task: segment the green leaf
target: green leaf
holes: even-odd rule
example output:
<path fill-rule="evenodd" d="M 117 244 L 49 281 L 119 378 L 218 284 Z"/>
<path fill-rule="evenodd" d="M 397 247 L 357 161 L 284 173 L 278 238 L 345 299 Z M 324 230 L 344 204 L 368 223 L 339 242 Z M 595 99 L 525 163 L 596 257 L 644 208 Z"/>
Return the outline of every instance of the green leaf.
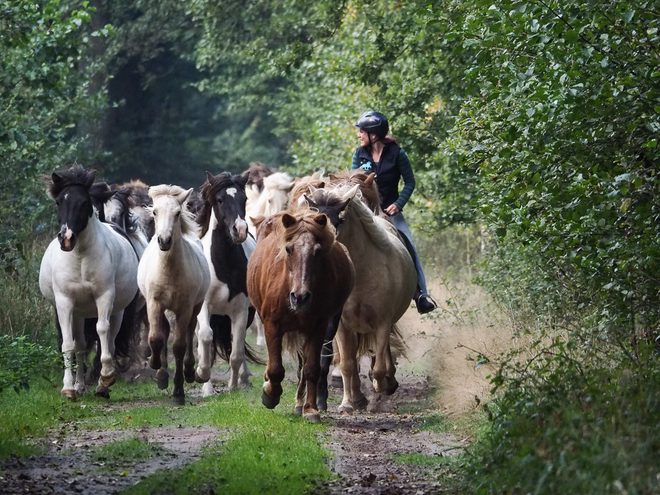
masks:
<path fill-rule="evenodd" d="M 567 42 L 571 43 L 575 43 L 579 38 L 579 33 L 575 30 L 572 30 L 568 31 L 563 34 L 563 37 Z"/>
<path fill-rule="evenodd" d="M 625 22 L 629 22 L 631 21 L 633 17 L 635 12 L 633 11 L 628 11 L 622 16 Z"/>

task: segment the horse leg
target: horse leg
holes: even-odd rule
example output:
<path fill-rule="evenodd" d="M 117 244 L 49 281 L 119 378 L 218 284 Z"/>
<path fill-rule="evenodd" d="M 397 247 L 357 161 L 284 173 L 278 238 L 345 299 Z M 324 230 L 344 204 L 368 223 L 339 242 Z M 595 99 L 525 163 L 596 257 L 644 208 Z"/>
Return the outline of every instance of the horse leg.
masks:
<path fill-rule="evenodd" d="M 336 338 L 337 345 L 341 354 L 341 367 L 344 389 L 344 393 L 342 402 L 338 409 L 339 412 L 353 413 L 355 409 L 363 409 L 367 407 L 368 401 L 362 393 L 360 389 L 360 378 L 359 378 L 357 357 L 358 337 L 355 333 L 345 328 L 344 323 L 340 323 Z"/>
<path fill-rule="evenodd" d="M 375 353 L 375 359 L 372 366 L 372 383 L 374 388 L 377 393 L 381 393 L 386 395 L 390 395 L 394 393 L 398 387 L 398 383 L 394 376 L 396 371 L 391 354 L 389 339 L 390 328 L 386 327 L 379 330 L 380 338 L 377 339 Z"/>
<path fill-rule="evenodd" d="M 56 301 L 57 308 L 56 313 L 61 330 L 61 335 L 62 339 L 61 350 L 63 357 L 64 370 L 63 385 L 61 392 L 61 396 L 71 399 L 75 399 L 76 395 L 74 384 L 74 379 L 73 370 L 76 366 L 75 357 L 74 324 L 73 308 L 70 302 L 64 298 Z M 82 368 L 82 362 L 79 362 L 78 368 Z"/>
<path fill-rule="evenodd" d="M 181 315 L 177 315 L 174 320 L 174 334 L 173 351 L 175 363 L 175 367 L 173 397 L 173 401 L 178 405 L 184 405 L 185 401 L 184 384 L 184 359 L 188 343 L 187 332 L 191 316 L 190 314 L 185 314 Z"/>
<path fill-rule="evenodd" d="M 213 360 L 213 332 L 210 325 L 210 311 L 207 303 L 205 300 L 197 317 L 198 325 L 197 329 L 198 351 L 198 366 L 195 372 L 195 380 L 199 383 L 205 383 L 209 381 L 211 373 L 211 368 Z"/>
<path fill-rule="evenodd" d="M 320 376 L 318 384 L 318 407 L 320 411 L 327 411 L 328 387 L 328 376 L 330 365 L 334 357 L 333 354 L 333 341 L 337 331 L 341 317 L 341 311 L 329 321 L 325 334 L 325 336 L 321 353 L 321 367 Z"/>
<path fill-rule="evenodd" d="M 234 318 L 232 318 L 232 349 L 230 357 L 230 363 L 231 371 L 229 385 L 229 391 L 235 390 L 238 386 L 245 387 L 250 386 L 249 378 L 250 374 L 246 364 L 245 349 L 245 340 L 247 329 L 248 306 L 242 311 Z"/>
<path fill-rule="evenodd" d="M 298 384 L 296 396 L 296 405 L 294 409 L 294 415 L 302 416 L 305 397 L 306 387 L 306 383 L 304 375 L 304 361 L 303 357 L 299 351 L 298 356 L 298 373 L 297 371 Z"/>
<path fill-rule="evenodd" d="M 114 302 L 114 293 L 107 293 L 96 299 L 98 318 L 96 328 L 99 338 L 101 353 L 101 374 L 99 378 L 96 394 L 109 399 L 109 388 L 116 380 L 114 364 L 115 339 L 120 327 L 123 315 L 123 310 L 113 315 L 111 313 Z"/>
<path fill-rule="evenodd" d="M 268 361 L 266 370 L 264 374 L 264 382 L 262 390 L 262 402 L 267 408 L 272 409 L 278 405 L 282 391 L 281 383 L 284 378 L 285 370 L 282 364 L 282 340 L 283 336 L 278 327 L 272 323 L 268 322 L 264 322 L 265 331 L 267 336 L 267 341 Z"/>
<path fill-rule="evenodd" d="M 253 321 L 253 325 L 256 330 L 257 334 L 256 345 L 262 347 L 266 346 L 266 343 L 264 330 L 264 326 L 258 314 L 256 312 Z"/>
<path fill-rule="evenodd" d="M 157 370 L 158 387 L 162 390 L 167 388 L 169 380 L 169 374 L 167 371 L 167 339 L 169 335 L 169 323 L 159 305 L 155 303 L 151 303 L 148 307 L 149 320 L 150 324 L 149 333 L 149 344 L 151 351 L 151 355 L 149 359 L 149 364 L 151 368 Z"/>
<path fill-rule="evenodd" d="M 193 350 L 193 342 L 196 324 L 197 324 L 197 316 L 201 309 L 202 303 L 193 308 L 193 312 L 186 329 L 186 352 L 184 360 L 184 375 L 186 383 L 191 383 L 195 381 L 195 358 Z"/>
<path fill-rule="evenodd" d="M 331 376 L 331 383 L 334 388 L 343 388 L 343 381 L 341 373 L 341 356 L 337 345 L 335 340 L 333 343 L 333 353 L 334 353 L 332 361 L 333 369 Z"/>
<path fill-rule="evenodd" d="M 83 395 L 86 387 L 85 374 L 85 360 L 87 353 L 86 346 L 86 342 L 84 330 L 84 319 L 80 318 L 74 318 L 73 324 L 74 347 L 76 358 L 76 375 L 74 387 L 76 395 Z"/>
<path fill-rule="evenodd" d="M 321 352 L 323 346 L 325 333 L 327 326 L 327 321 L 323 321 L 306 340 L 305 345 L 305 356 L 303 370 L 303 377 L 306 382 L 307 391 L 305 404 L 303 408 L 303 417 L 311 423 L 320 423 L 320 417 L 317 404 L 317 390 L 319 379 L 321 372 L 320 360 Z"/>

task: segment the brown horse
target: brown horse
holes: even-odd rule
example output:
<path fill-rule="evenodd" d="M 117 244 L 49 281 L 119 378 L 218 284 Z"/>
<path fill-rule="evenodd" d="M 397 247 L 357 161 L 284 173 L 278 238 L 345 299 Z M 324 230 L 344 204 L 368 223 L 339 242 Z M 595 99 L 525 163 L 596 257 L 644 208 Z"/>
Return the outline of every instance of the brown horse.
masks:
<path fill-rule="evenodd" d="M 329 320 L 340 312 L 354 285 L 355 275 L 353 266 L 345 248 L 335 240 L 334 231 L 325 215 L 307 210 L 279 213 L 258 224 L 258 242 L 248 264 L 248 293 L 264 324 L 268 356 L 268 361 L 262 395 L 262 403 L 269 408 L 274 408 L 279 402 L 282 391 L 281 385 L 285 372 L 282 362 L 283 339 L 286 333 L 302 344 L 303 367 L 297 398 L 296 413 L 301 414 L 310 422 L 320 422 L 317 404 L 317 385 L 320 374 L 320 354 Z M 303 392 L 306 386 L 306 400 L 303 407 Z"/>

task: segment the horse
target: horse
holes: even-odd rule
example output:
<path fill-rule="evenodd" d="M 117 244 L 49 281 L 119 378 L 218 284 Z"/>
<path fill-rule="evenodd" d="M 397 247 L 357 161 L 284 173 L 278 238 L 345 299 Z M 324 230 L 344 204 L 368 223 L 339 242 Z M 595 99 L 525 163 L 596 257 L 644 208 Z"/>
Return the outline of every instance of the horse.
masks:
<path fill-rule="evenodd" d="M 155 234 L 149 243 L 139 264 L 137 278 L 139 287 L 146 300 L 149 324 L 149 345 L 151 349 L 149 364 L 157 372 L 158 388 L 167 389 L 170 375 L 167 370 L 167 341 L 172 325 L 174 335 L 173 350 L 175 365 L 173 399 L 176 404 L 183 405 L 185 401 L 183 381 L 193 382 L 195 358 L 193 352 L 193 340 L 197 318 L 210 283 L 210 276 L 201 241 L 197 238 L 198 228 L 192 215 L 184 206 L 193 189 L 185 190 L 178 186 L 160 185 L 150 187 L 149 194 L 153 201 L 153 214 L 155 222 Z"/>
<path fill-rule="evenodd" d="M 391 222 L 376 215 L 356 194 L 360 186 L 348 186 L 336 189 L 317 189 L 305 198 L 310 207 L 334 220 L 338 241 L 345 245 L 355 266 L 356 284 L 344 306 L 336 336 L 336 341 L 341 357 L 341 367 L 344 389 L 343 399 L 338 411 L 351 413 L 356 409 L 365 409 L 369 402 L 361 391 L 358 370 L 358 357 L 367 354 L 372 356 L 372 383 L 376 392 L 388 395 L 394 394 L 398 386 L 395 376 L 396 369 L 391 351 L 392 346 L 403 352 L 404 346 L 395 324 L 407 310 L 416 287 L 417 277 L 413 261 Z"/>
<path fill-rule="evenodd" d="M 201 227 L 201 239 L 210 272 L 211 282 L 198 318 L 198 366 L 195 373 L 196 382 L 204 383 L 203 396 L 212 395 L 213 388 L 209 380 L 211 368 L 216 353 L 229 362 L 231 368 L 229 390 L 250 386 L 248 360 L 257 363 L 261 362 L 245 343 L 246 332 L 254 317 L 254 310 L 249 301 L 246 280 L 248 261 L 256 243 L 249 234 L 245 214 L 245 187 L 247 177 L 224 172 L 215 176 L 207 172 L 207 179 L 200 189 L 204 204 L 196 221 Z"/>
<path fill-rule="evenodd" d="M 137 217 L 139 224 L 149 242 L 155 233 L 154 219 L 149 210 L 153 203 L 152 199 L 149 195 L 149 187 L 140 180 L 133 180 L 116 187 L 121 191 L 125 191 L 128 201 L 128 205 L 133 216 Z"/>
<path fill-rule="evenodd" d="M 262 392 L 262 403 L 268 408 L 273 408 L 279 403 L 285 371 L 282 362 L 282 354 L 284 335 L 296 337 L 297 350 L 303 354 L 303 368 L 297 392 L 295 414 L 301 414 L 311 423 L 321 422 L 317 404 L 317 384 L 320 373 L 320 354 L 329 320 L 342 311 L 343 306 L 355 283 L 355 270 L 345 248 L 335 240 L 334 231 L 326 215 L 302 210 L 296 212 L 282 212 L 265 220 L 259 225 L 257 245 L 248 265 L 248 293 L 264 324 L 268 353 L 268 360 Z M 303 405 L 304 389 L 307 393 Z"/>
<path fill-rule="evenodd" d="M 99 220 L 95 214 L 90 193 L 96 174 L 77 165 L 67 170 L 52 173 L 48 186 L 48 194 L 56 201 L 60 228 L 57 237 L 47 247 L 40 266 L 39 283 L 41 294 L 55 306 L 57 326 L 61 330 L 64 373 L 62 396 L 72 399 L 85 392 L 84 357 L 86 349 L 85 334 L 86 321 L 97 317 L 95 328 L 100 347 L 101 372 L 95 394 L 109 398 L 109 387 L 116 381 L 114 357 L 128 357 L 134 330 L 133 320 L 138 291 L 137 282 L 138 258 L 125 233 Z"/>
<path fill-rule="evenodd" d="M 288 173 L 278 172 L 269 169 L 259 162 L 252 164 L 248 172 L 250 179 L 246 186 L 246 219 L 248 223 L 248 228 L 251 234 L 256 237 L 256 229 L 251 219 L 263 216 L 270 216 L 286 209 L 288 201 L 288 195 L 294 183 Z M 258 315 L 254 320 L 253 324 L 257 332 L 257 345 L 265 346 L 265 339 L 263 325 Z M 267 175 L 263 169 L 269 172 Z M 249 183 L 253 180 L 257 181 L 253 183 Z M 261 164 L 261 168 L 256 166 Z"/>

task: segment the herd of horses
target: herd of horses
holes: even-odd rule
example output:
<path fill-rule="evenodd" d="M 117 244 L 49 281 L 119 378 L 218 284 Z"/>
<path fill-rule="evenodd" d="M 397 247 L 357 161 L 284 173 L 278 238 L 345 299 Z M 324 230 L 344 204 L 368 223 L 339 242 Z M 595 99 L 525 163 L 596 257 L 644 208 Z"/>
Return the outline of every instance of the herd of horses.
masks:
<path fill-rule="evenodd" d="M 320 411 L 327 410 L 328 374 L 332 362 L 342 375 L 344 395 L 338 411 L 350 413 L 368 405 L 360 386 L 358 363 L 361 356 L 371 355 L 370 377 L 376 393 L 393 394 L 397 387 L 394 353 L 405 348 L 396 324 L 410 305 L 417 283 L 413 261 L 403 240 L 381 209 L 374 176 L 356 172 L 324 176 L 320 173 L 292 180 L 289 175 L 255 163 L 242 174 L 209 174 L 198 192 L 173 185 L 147 186 L 138 181 L 115 187 L 95 180 L 95 173 L 78 166 L 51 174 L 47 191 L 57 204 L 59 231 L 42 258 L 39 281 L 41 292 L 54 305 L 64 364 L 62 396 L 72 398 L 85 392 L 86 356 L 95 348 L 98 383 L 95 394 L 107 397 L 117 374 L 129 366 L 138 334 L 146 337 L 148 359 L 161 389 L 169 387 L 168 342 L 170 332 L 175 363 L 173 401 L 184 405 L 184 382 L 201 382 L 203 396 L 212 395 L 211 370 L 216 354 L 230 363 L 229 390 L 250 385 L 248 362 L 261 362 L 245 340 L 248 328 L 253 325 L 258 333 L 257 345 L 266 345 L 268 356 L 262 392 L 262 404 L 271 409 L 279 403 L 285 371 L 281 358 L 285 348 L 298 357 L 300 367 L 295 412 L 311 422 L 320 422 Z M 197 357 L 193 349 L 196 336 Z"/>

